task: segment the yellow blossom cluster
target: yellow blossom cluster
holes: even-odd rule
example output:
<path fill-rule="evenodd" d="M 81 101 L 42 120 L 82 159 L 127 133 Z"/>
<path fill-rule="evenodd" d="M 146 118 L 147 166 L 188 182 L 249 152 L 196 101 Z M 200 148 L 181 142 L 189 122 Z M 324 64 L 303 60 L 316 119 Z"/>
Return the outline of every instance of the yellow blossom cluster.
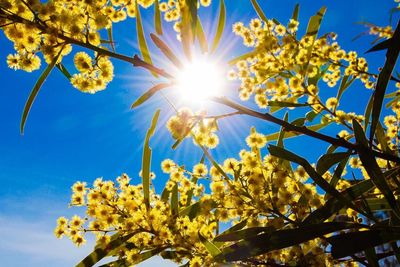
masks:
<path fill-rule="evenodd" d="M 316 186 L 309 182 L 309 177 L 303 167 L 299 166 L 294 170 L 290 164 L 270 155 L 262 155 L 262 149 L 266 146 L 265 136 L 253 129 L 246 139 L 250 150 L 240 150 L 239 159 L 229 157 L 220 165 L 213 165 L 210 169 L 202 162 L 195 165 L 190 172 L 170 159 L 164 160 L 161 164 L 162 171 L 170 176 L 163 192 L 159 196 L 150 188 L 150 202 L 146 204 L 142 185 L 132 185 L 129 177 L 125 174 L 117 178 L 117 184 L 97 178 L 90 189 L 85 182 L 77 182 L 72 187 L 73 192 L 71 206 L 86 206 L 86 214 L 84 218 L 75 215 L 69 220 L 63 217 L 59 218 L 55 232 L 56 237 L 68 236 L 77 246 L 85 243 L 85 234 L 90 233 L 96 234 L 97 245 L 105 247 L 117 237 L 126 237 L 127 241 L 120 246 L 108 256 L 114 255 L 132 265 L 141 260 L 141 253 L 157 249 L 161 255 L 178 262 L 189 260 L 189 266 L 211 266 L 214 259 L 199 236 L 212 241 L 218 234 L 220 227 L 229 221 L 234 225 L 238 223 L 245 223 L 245 227 L 268 226 L 278 230 L 298 224 L 314 210 L 325 204 L 325 198 L 317 190 Z M 274 251 L 258 256 L 257 260 L 286 264 L 306 261 L 308 266 L 332 266 L 334 262 L 329 254 L 324 253 L 327 243 L 322 239 L 314 239 L 292 247 Z M 351 185 L 348 181 L 341 179 L 335 187 L 341 192 Z M 358 220 L 358 213 L 349 209 L 348 220 Z M 322 176 L 328 181 L 333 177 L 329 171 Z M 204 183 L 199 180 L 208 181 L 209 190 L 205 193 Z M 218 246 L 222 249 L 232 243 L 226 242 Z M 352 159 L 350 165 L 357 165 L 358 159 Z"/>
<path fill-rule="evenodd" d="M 143 195 L 143 185 L 131 185 L 129 176 L 125 174 L 117 178 L 117 184 L 110 181 L 105 181 L 99 178 L 94 181 L 92 188 L 86 187 L 86 183 L 78 182 L 72 187 L 73 193 L 71 206 L 86 206 L 86 216 L 82 217 L 75 215 L 69 220 L 63 217 L 59 218 L 54 233 L 59 238 L 67 235 L 78 247 L 86 242 L 85 235 L 92 232 L 96 236 L 97 246 L 105 247 L 116 238 L 127 237 L 127 241 L 111 254 L 124 260 L 129 264 L 135 264 L 141 257 L 141 252 L 153 249 L 168 250 L 174 250 L 176 262 L 181 262 L 183 258 L 191 260 L 190 266 L 201 266 L 196 263 L 204 264 L 210 262 L 211 258 L 204 246 L 199 240 L 199 233 L 203 236 L 210 239 L 214 237 L 216 226 L 214 215 L 211 211 L 211 207 L 209 198 L 201 198 L 202 207 L 195 218 L 190 218 L 182 212 L 178 214 L 171 208 L 170 204 L 164 201 L 151 190 L 150 204 L 146 205 Z M 194 190 L 195 196 L 201 196 L 201 190 Z M 184 208 L 189 206 L 181 202 L 178 207 Z M 180 190 L 182 196 L 186 193 Z M 179 183 L 184 184 L 183 179 Z M 76 202 L 79 196 L 79 203 Z"/>
<path fill-rule="evenodd" d="M 393 30 L 391 26 L 380 27 L 378 26 L 370 26 L 369 33 L 371 35 L 375 35 L 381 38 L 385 38 L 386 39 L 391 38 L 393 34 Z"/>
<path fill-rule="evenodd" d="M 217 121 L 216 119 L 209 119 L 205 118 L 205 113 L 201 112 L 195 115 L 189 108 L 181 108 L 177 113 L 169 119 L 167 123 L 167 127 L 174 139 L 180 140 L 188 137 L 192 137 L 195 144 L 207 147 L 212 149 L 216 147 L 219 143 L 219 137 L 214 133 L 218 130 Z"/>
<path fill-rule="evenodd" d="M 228 78 L 232 80 L 239 80 L 241 84 L 239 90 L 239 96 L 244 102 L 252 97 L 260 108 L 268 108 L 270 101 L 276 101 L 290 103 L 297 103 L 302 97 L 306 97 L 305 103 L 309 104 L 317 112 L 324 110 L 336 121 L 348 120 L 354 117 L 354 115 L 335 110 L 339 104 L 339 100 L 333 97 L 324 101 L 320 100 L 318 80 L 322 80 L 330 87 L 335 87 L 342 78 L 352 82 L 356 79 L 360 79 L 368 89 L 374 86 L 373 77 L 368 72 L 368 65 L 365 59 L 358 56 L 355 51 L 345 52 L 335 40 L 336 34 L 326 34 L 318 38 L 311 34 L 306 34 L 300 38 L 296 37 L 299 22 L 291 19 L 286 26 L 274 20 L 263 21 L 259 19 L 252 19 L 247 27 L 241 22 L 235 23 L 232 28 L 234 33 L 242 38 L 244 45 L 254 49 L 236 61 L 235 68 L 229 71 Z"/>
<path fill-rule="evenodd" d="M 72 52 L 72 44 L 82 44 L 105 49 L 100 37 L 101 30 L 109 28 L 115 23 L 126 20 L 127 17 L 136 17 L 136 4 L 145 8 L 154 4 L 154 0 L 114 0 L 110 1 L 102 0 L 95 1 L 61 0 L 48 1 L 44 2 L 37 0 L 28 1 L 18 0 L 5 0 L 0 2 L 0 24 L 7 38 L 14 43 L 15 52 L 7 57 L 8 66 L 16 70 L 20 69 L 29 72 L 39 69 L 41 64 L 40 52 L 48 64 L 58 55 L 57 63 L 61 62 L 63 57 Z M 86 53 L 78 52 L 74 58 L 74 62 L 80 73 L 73 76 L 71 80 L 73 86 L 82 91 L 92 93 L 105 89 L 108 83 L 113 79 L 112 66 L 111 62 L 105 57 L 96 57 L 93 61 Z M 171 0 L 160 3 L 160 10 L 165 12 L 165 21 L 177 21 L 180 17 L 180 11 L 185 5 L 185 1 Z M 208 6 L 212 0 L 201 0 L 199 5 Z"/>
<path fill-rule="evenodd" d="M 77 52 L 74 57 L 74 63 L 77 69 L 81 73 L 72 75 L 71 81 L 72 85 L 83 92 L 92 93 L 105 89 L 107 85 L 113 78 L 113 71 L 114 67 L 108 57 L 102 56 L 98 56 L 93 60 L 87 53 L 83 52 Z"/>

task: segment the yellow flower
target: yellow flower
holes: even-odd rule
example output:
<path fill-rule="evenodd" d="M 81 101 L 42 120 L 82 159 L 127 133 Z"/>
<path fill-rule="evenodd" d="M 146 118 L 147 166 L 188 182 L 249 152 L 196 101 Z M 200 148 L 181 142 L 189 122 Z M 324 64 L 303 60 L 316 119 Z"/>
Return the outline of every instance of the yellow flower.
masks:
<path fill-rule="evenodd" d="M 196 165 L 193 168 L 193 174 L 200 177 L 204 177 L 208 172 L 207 168 L 205 164 L 200 163 Z"/>

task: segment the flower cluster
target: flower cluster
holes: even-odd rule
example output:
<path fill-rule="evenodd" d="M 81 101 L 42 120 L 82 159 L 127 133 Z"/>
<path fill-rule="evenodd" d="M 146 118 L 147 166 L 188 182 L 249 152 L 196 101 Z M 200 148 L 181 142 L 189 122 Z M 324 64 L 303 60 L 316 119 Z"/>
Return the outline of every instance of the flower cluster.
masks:
<path fill-rule="evenodd" d="M 269 155 L 262 155 L 262 149 L 266 146 L 265 136 L 254 129 L 246 139 L 250 150 L 240 150 L 239 159 L 228 158 L 220 165 L 209 168 L 202 162 L 194 166 L 191 172 L 168 158 L 161 163 L 162 171 L 170 176 L 163 192 L 159 196 L 150 188 L 150 203 L 146 204 L 142 185 L 132 185 L 129 177 L 125 174 L 117 178 L 117 184 L 97 178 L 90 189 L 86 183 L 80 182 L 73 184 L 71 206 L 86 206 L 86 214 L 84 218 L 75 215 L 69 220 L 63 217 L 59 218 L 55 232 L 56 237 L 68 236 L 77 246 L 85 243 L 85 234 L 90 233 L 96 234 L 97 246 L 105 247 L 116 238 L 128 238 L 125 242 L 110 254 L 132 265 L 141 260 L 141 253 L 158 249 L 160 255 L 179 263 L 189 259 L 189 266 L 211 266 L 214 259 L 199 236 L 212 241 L 217 235 L 220 227 L 229 221 L 233 224 L 245 223 L 245 227 L 266 226 L 276 229 L 286 229 L 297 225 L 314 210 L 322 206 L 325 202 L 324 196 L 319 193 L 315 185 L 309 182 L 309 176 L 301 166 L 293 170 L 291 166 L 279 159 Z M 327 244 L 323 239 L 315 239 L 296 246 L 271 252 L 257 257 L 258 260 L 280 264 L 293 264 L 306 261 L 309 266 L 332 266 L 334 261 L 325 251 Z M 340 191 L 349 187 L 351 183 L 341 179 L 335 187 Z M 347 209 L 348 220 L 358 220 L 357 213 Z M 328 181 L 332 178 L 332 173 L 326 172 L 323 177 Z M 218 246 L 222 249 L 231 243 L 227 242 Z M 208 185 L 210 189 L 206 194 L 204 185 Z"/>
<path fill-rule="evenodd" d="M 170 118 L 167 123 L 167 127 L 174 139 L 180 140 L 188 137 L 192 137 L 195 144 L 207 147 L 212 149 L 216 147 L 219 143 L 219 137 L 214 133 L 218 130 L 217 121 L 216 119 L 211 119 L 205 118 L 205 113 L 201 112 L 198 114 L 194 114 L 189 108 L 183 108 L 178 111 L 176 115 Z"/>
<path fill-rule="evenodd" d="M 129 17 L 136 18 L 136 5 L 146 8 L 154 4 L 154 0 L 115 0 L 109 1 L 101 0 L 97 1 L 59 0 L 43 2 L 38 0 L 27 1 L 17 0 L 5 0 L 0 3 L 0 24 L 7 38 L 14 43 L 15 53 L 7 56 L 7 63 L 10 68 L 23 70 L 29 72 L 39 69 L 41 65 L 41 59 L 38 55 L 42 54 L 46 62 L 50 64 L 54 58 L 58 56 L 57 63 L 61 62 L 63 57 L 72 52 L 72 44 L 81 44 L 103 49 L 107 49 L 100 37 L 102 30 L 111 28 L 112 24 L 125 20 Z M 73 76 L 71 80 L 73 86 L 82 91 L 92 93 L 105 89 L 107 85 L 113 78 L 113 67 L 110 61 L 105 57 L 99 57 L 95 55 L 95 59 L 91 60 L 89 56 L 82 52 L 78 52 L 74 57 L 75 64 L 80 73 Z M 178 21 L 181 16 L 181 9 L 185 7 L 185 1 L 171 0 L 160 3 L 160 9 L 164 14 L 165 21 Z M 212 0 L 202 0 L 198 2 L 203 6 L 209 6 Z M 175 25 L 175 29 L 179 28 L 179 22 Z"/>
<path fill-rule="evenodd" d="M 318 82 L 320 79 L 330 87 L 336 86 L 340 80 L 350 85 L 354 80 L 358 79 L 362 81 L 366 88 L 373 88 L 375 77 L 368 73 L 368 65 L 365 59 L 358 56 L 355 51 L 347 52 L 342 49 L 336 41 L 336 35 L 332 33 L 324 35 L 318 38 L 311 34 L 307 34 L 300 38 L 296 38 L 299 22 L 291 19 L 286 26 L 274 20 L 262 21 L 258 19 L 252 19 L 247 28 L 242 22 L 238 22 L 233 25 L 233 32 L 242 38 L 244 45 L 254 49 L 237 60 L 235 68 L 228 73 L 228 79 L 241 81 L 239 92 L 240 99 L 245 101 L 252 97 L 260 108 L 269 108 L 271 102 L 297 103 L 302 99 L 316 112 L 326 111 L 326 118 L 340 123 L 354 119 L 363 120 L 363 117 L 337 109 L 340 100 L 334 97 L 324 100 L 320 98 Z"/>

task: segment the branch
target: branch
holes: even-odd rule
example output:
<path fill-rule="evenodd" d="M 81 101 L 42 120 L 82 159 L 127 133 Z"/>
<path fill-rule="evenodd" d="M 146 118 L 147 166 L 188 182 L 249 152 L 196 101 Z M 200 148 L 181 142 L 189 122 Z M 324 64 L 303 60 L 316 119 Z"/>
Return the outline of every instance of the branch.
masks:
<path fill-rule="evenodd" d="M 344 139 L 340 138 L 335 138 L 315 131 L 311 130 L 304 126 L 297 126 L 273 116 L 271 114 L 258 112 L 241 105 L 232 101 L 225 97 L 214 97 L 210 100 L 224 105 L 230 107 L 243 114 L 262 119 L 273 123 L 281 126 L 287 131 L 293 132 L 297 132 L 334 145 L 349 149 L 356 151 L 368 149 L 374 156 L 391 161 L 398 163 L 400 163 L 400 158 L 394 155 L 384 153 L 364 147 L 359 144 L 354 144 L 349 142 Z"/>
<path fill-rule="evenodd" d="M 153 65 L 146 62 L 141 59 L 136 54 L 133 58 L 125 55 L 120 54 L 92 45 L 93 44 L 83 42 L 67 36 L 62 34 L 57 36 L 57 38 L 61 39 L 68 43 L 77 45 L 97 52 L 100 54 L 104 55 L 124 61 L 132 64 L 136 67 L 142 67 L 152 72 L 159 74 L 159 75 L 169 79 L 173 79 L 173 76 L 162 69 L 158 68 Z M 27 25 L 33 26 L 35 27 L 43 32 L 48 32 L 52 29 L 46 25 L 43 25 L 37 22 L 31 21 L 16 15 L 7 15 L 6 19 L 13 21 L 17 23 L 21 23 Z"/>

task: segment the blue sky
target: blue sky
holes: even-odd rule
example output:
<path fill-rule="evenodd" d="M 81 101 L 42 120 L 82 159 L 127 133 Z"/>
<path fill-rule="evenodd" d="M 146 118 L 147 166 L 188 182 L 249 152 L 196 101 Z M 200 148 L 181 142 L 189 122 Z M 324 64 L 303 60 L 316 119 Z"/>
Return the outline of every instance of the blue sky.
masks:
<path fill-rule="evenodd" d="M 171 147 L 174 142 L 163 125 L 173 111 L 161 96 L 157 95 L 143 106 L 133 111 L 129 108 L 131 103 L 147 89 L 151 87 L 151 76 L 146 72 L 115 60 L 115 78 L 106 91 L 92 95 L 84 94 L 73 88 L 58 71 L 54 70 L 43 86 L 32 108 L 23 137 L 19 133 L 19 124 L 24 104 L 40 72 L 28 73 L 9 69 L 6 64 L 6 56 L 12 52 L 12 44 L 0 33 L 0 123 L 0 180 L 2 184 L 0 188 L 0 254 L 3 266 L 72 266 L 91 250 L 92 243 L 78 250 L 67 240 L 57 240 L 52 234 L 56 218 L 62 215 L 72 215 L 80 210 L 68 209 L 71 185 L 77 180 L 92 181 L 98 177 L 113 179 L 125 171 L 137 182 L 141 163 L 141 145 L 155 108 L 162 108 L 161 118 L 155 137 L 152 141 L 153 153 L 153 171 L 157 172 L 156 187 L 161 188 L 167 178 L 160 173 L 159 162 L 168 156 L 190 167 L 200 159 L 202 153 L 189 141 L 185 141 L 177 151 L 172 151 Z M 320 32 L 336 31 L 339 35 L 338 41 L 345 50 L 357 50 L 360 54 L 369 49 L 371 38 L 364 37 L 354 42 L 350 40 L 367 29 L 355 22 L 367 21 L 381 25 L 388 25 L 388 10 L 396 5 L 391 0 L 379 1 L 327 1 L 304 1 L 300 8 L 300 31 L 304 31 L 309 18 L 323 5 L 329 7 Z M 276 127 L 256 120 L 237 117 L 221 122 L 221 145 L 213 153 L 217 159 L 233 156 L 245 145 L 243 138 L 248 134 L 250 125 L 255 125 L 263 134 L 276 131 Z M 237 20 L 247 21 L 256 16 L 248 0 L 227 0 L 227 26 L 218 55 L 227 61 L 242 52 L 239 39 L 230 34 L 230 25 Z M 117 42 L 117 52 L 131 55 L 139 52 L 135 47 L 135 25 L 132 19 L 117 25 L 114 29 L 114 38 Z M 274 17 L 283 22 L 288 21 L 296 1 L 260 1 L 268 18 Z M 367 92 L 355 84 L 351 92 L 346 93 L 350 101 L 344 103 L 345 107 L 363 112 L 363 106 L 367 99 Z M 295 141 L 287 141 L 289 147 L 314 160 L 319 156 L 316 152 L 325 148 L 319 143 L 313 143 L 307 138 L 308 150 Z M 214 7 L 202 11 L 201 16 L 206 33 L 210 33 L 216 24 L 218 1 L 214 1 Z M 384 54 L 380 52 L 366 56 L 373 73 L 383 64 Z M 145 19 L 146 33 L 153 32 L 151 9 L 142 12 Z M 164 27 L 170 35 L 162 37 L 175 47 L 180 47 L 170 29 L 171 25 L 164 22 Z M 209 108 L 215 112 L 224 112 L 224 108 L 209 104 Z M 228 95 L 235 93 L 235 83 L 226 90 Z M 156 64 L 164 66 L 160 56 L 155 58 Z M 68 59 L 66 64 L 70 71 L 75 70 Z M 152 52 L 157 55 L 156 49 L 149 43 Z M 154 261 L 147 264 L 158 264 Z"/>

